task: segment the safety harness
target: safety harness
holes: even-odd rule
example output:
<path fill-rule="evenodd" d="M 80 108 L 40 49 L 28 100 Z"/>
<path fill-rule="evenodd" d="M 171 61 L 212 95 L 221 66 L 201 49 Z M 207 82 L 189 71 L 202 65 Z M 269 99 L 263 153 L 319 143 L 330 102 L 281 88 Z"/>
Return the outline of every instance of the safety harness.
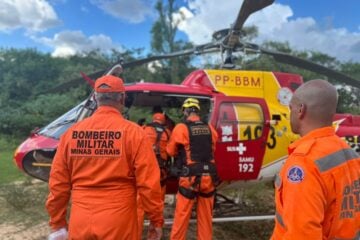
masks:
<path fill-rule="evenodd" d="M 212 139 L 210 127 L 206 124 L 200 121 L 193 122 L 189 121 L 186 121 L 185 124 L 187 127 L 189 135 L 190 150 L 190 154 L 191 160 L 196 163 L 190 164 L 186 163 L 186 154 L 185 150 L 183 146 L 179 149 L 180 151 L 179 157 L 181 158 L 181 170 L 180 177 L 188 177 L 190 178 L 195 176 L 195 180 L 191 187 L 187 188 L 180 186 L 178 191 L 184 196 L 189 199 L 193 199 L 198 196 L 207 197 L 211 197 L 215 194 L 215 190 L 211 192 L 207 193 L 199 192 L 201 191 L 194 191 L 199 188 L 200 190 L 201 180 L 201 176 L 211 176 L 213 182 L 215 183 L 217 180 L 217 174 L 215 164 L 210 161 L 213 159 L 212 148 Z"/>
<path fill-rule="evenodd" d="M 167 177 L 168 168 L 167 161 L 168 163 L 167 159 L 163 159 L 161 156 L 160 151 L 160 140 L 163 133 L 167 134 L 166 135 L 166 140 L 170 139 L 169 138 L 168 132 L 166 130 L 160 123 L 155 122 L 147 124 L 147 126 L 153 127 L 157 135 L 156 136 L 156 140 L 153 146 L 153 149 L 157 159 L 161 174 L 161 182 L 160 180 L 161 186 L 164 186 L 165 185 L 165 181 Z"/>

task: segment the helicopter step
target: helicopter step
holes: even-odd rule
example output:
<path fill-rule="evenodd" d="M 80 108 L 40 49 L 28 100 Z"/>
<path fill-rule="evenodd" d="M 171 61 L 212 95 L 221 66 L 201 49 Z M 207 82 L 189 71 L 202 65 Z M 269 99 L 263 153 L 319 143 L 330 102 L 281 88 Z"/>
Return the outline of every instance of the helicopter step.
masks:
<path fill-rule="evenodd" d="M 245 216 L 231 217 L 213 218 L 213 223 L 236 222 L 243 221 L 253 221 L 270 220 L 274 220 L 275 216 L 273 215 L 262 215 L 260 216 Z M 164 225 L 172 225 L 174 221 L 173 219 L 165 219 L 164 221 Z M 144 224 L 145 226 L 149 226 L 149 221 L 147 220 L 145 220 Z M 196 223 L 196 219 L 190 219 L 190 223 Z"/>

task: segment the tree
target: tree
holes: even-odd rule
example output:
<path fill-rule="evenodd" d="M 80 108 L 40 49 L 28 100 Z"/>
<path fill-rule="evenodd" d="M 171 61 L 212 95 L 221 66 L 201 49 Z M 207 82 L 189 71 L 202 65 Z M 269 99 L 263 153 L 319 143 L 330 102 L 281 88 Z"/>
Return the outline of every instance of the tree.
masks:
<path fill-rule="evenodd" d="M 41 53 L 34 49 L 0 49 L 0 83 L 2 87 L 0 94 L 0 133 L 5 134 L 16 135 L 20 137 L 25 137 L 34 126 L 41 126 L 63 113 L 83 99 L 88 95 L 90 89 L 86 83 L 75 89 L 65 89 L 66 94 L 39 95 L 40 91 L 44 93 L 61 83 L 80 76 L 80 71 L 88 72 L 93 72 L 109 65 L 106 58 L 97 54 L 90 54 L 89 56 L 81 57 L 76 56 L 68 59 L 51 57 L 49 53 Z"/>
<path fill-rule="evenodd" d="M 155 7 L 159 15 L 158 20 L 154 24 L 151 31 L 152 35 L 151 47 L 155 54 L 159 54 L 170 53 L 176 51 L 178 51 L 192 47 L 192 44 L 180 40 L 176 41 L 175 39 L 178 27 L 179 21 L 175 21 L 174 17 L 174 13 L 178 11 L 178 7 L 175 6 L 175 0 L 167 0 L 167 4 L 165 6 L 162 0 L 158 0 Z M 191 56 L 184 56 L 182 57 L 165 60 L 160 61 L 160 66 L 153 64 L 154 69 L 160 79 L 167 83 L 178 83 L 183 80 L 191 68 L 190 64 Z"/>

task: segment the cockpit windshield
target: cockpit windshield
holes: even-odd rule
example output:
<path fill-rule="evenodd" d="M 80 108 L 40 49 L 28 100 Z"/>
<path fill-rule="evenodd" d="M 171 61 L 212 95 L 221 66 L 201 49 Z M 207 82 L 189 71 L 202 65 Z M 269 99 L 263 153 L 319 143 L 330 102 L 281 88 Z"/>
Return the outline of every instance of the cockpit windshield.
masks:
<path fill-rule="evenodd" d="M 84 101 L 78 105 L 67 112 L 46 126 L 41 129 L 38 133 L 38 134 L 46 136 L 57 139 L 59 139 L 62 134 L 71 126 L 77 121 L 78 116 L 86 101 Z"/>

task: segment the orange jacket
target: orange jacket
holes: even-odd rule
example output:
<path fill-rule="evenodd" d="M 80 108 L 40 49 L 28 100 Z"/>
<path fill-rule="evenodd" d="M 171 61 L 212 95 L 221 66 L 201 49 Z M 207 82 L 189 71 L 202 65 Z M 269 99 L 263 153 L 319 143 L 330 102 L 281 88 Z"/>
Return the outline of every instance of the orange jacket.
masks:
<path fill-rule="evenodd" d="M 190 140 L 187 126 L 183 123 L 178 123 L 175 127 L 172 132 L 171 137 L 168 143 L 167 148 L 167 153 L 171 156 L 176 156 L 178 153 L 178 147 L 179 145 L 183 145 L 186 153 L 186 160 L 188 164 L 190 164 L 195 163 L 191 160 L 190 145 Z M 212 149 L 213 153 L 215 151 L 215 147 L 218 136 L 216 131 L 209 123 L 210 131 L 211 129 L 212 143 Z M 191 116 L 186 119 L 189 121 L 198 121 L 201 119 L 197 116 Z"/>
<path fill-rule="evenodd" d="M 84 205 L 97 204 L 104 206 L 108 204 L 117 206 L 116 212 L 124 213 L 123 217 L 129 225 L 137 225 L 136 212 L 136 197 L 139 193 L 144 210 L 148 213 L 150 221 L 159 228 L 163 223 L 163 203 L 161 199 L 160 174 L 157 162 L 150 143 L 141 127 L 124 119 L 116 109 L 108 106 L 100 106 L 94 115 L 74 125 L 62 136 L 52 165 L 49 184 L 50 192 L 46 204 L 50 217 L 50 224 L 52 229 L 57 229 L 66 226 L 66 210 L 71 195 L 72 202 Z M 126 226 L 117 226 L 126 230 Z M 131 214 L 135 216 L 127 216 Z"/>
<path fill-rule="evenodd" d="M 335 135 L 335 130 L 331 127 L 325 127 L 311 132 L 289 146 L 289 156 L 281 170 L 278 177 L 275 181 L 276 193 L 275 192 L 276 204 L 276 220 L 274 232 L 272 236 L 272 240 L 307 240 L 359 239 L 360 235 L 360 158 L 345 142 Z"/>
<path fill-rule="evenodd" d="M 167 144 L 170 138 L 171 133 L 169 129 L 165 127 L 164 126 L 165 130 L 161 135 L 158 143 L 159 145 L 159 153 L 161 158 L 165 160 L 167 160 L 168 156 L 166 149 Z M 144 130 L 151 144 L 153 145 L 153 149 L 155 150 L 157 141 L 157 133 L 153 126 L 146 125 L 145 127 L 144 125 Z"/>

